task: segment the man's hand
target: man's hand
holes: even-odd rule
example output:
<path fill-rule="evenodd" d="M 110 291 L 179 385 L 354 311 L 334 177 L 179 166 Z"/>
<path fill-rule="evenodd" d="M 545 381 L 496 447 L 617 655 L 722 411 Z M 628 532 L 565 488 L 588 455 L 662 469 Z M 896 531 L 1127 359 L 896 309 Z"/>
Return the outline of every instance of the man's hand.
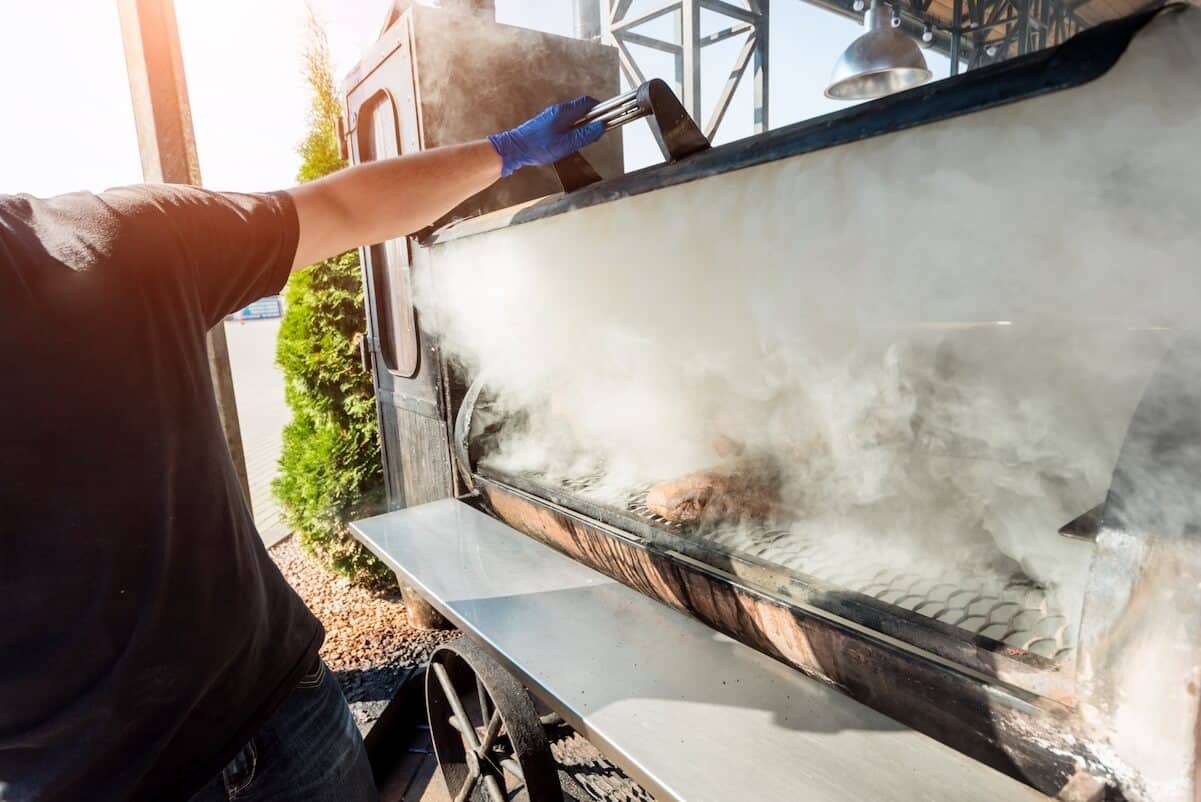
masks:
<path fill-rule="evenodd" d="M 604 123 L 593 122 L 578 128 L 572 126 L 598 103 L 597 99 L 581 96 L 569 102 L 549 107 L 532 119 L 511 130 L 487 137 L 503 160 L 502 174 L 506 177 L 522 167 L 549 165 L 600 139 L 604 132 Z"/>
<path fill-rule="evenodd" d="M 473 143 L 439 148 L 385 160 L 364 163 L 287 191 L 297 208 L 300 236 L 292 269 L 299 269 L 361 245 L 372 244 L 403 236 L 425 227 L 468 198 L 523 166 L 550 164 L 599 139 L 605 130 L 602 122 L 573 129 L 573 124 L 598 102 L 588 96 L 554 106 L 516 128 Z"/>

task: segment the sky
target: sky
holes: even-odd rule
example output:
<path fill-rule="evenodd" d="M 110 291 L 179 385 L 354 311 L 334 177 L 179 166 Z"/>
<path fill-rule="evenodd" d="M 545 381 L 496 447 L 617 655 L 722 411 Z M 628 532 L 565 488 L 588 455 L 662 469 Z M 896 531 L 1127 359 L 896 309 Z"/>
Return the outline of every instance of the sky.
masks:
<path fill-rule="evenodd" d="M 0 106 L 7 110 L 0 132 L 0 193 L 25 192 L 42 197 L 77 190 L 95 191 L 142 180 L 115 0 L 0 0 Z M 294 184 L 299 161 L 295 146 L 303 138 L 308 100 L 300 68 L 305 32 L 305 0 L 175 0 L 203 182 L 213 190 L 268 191 Z M 847 106 L 821 96 L 835 59 L 860 30 L 855 23 L 795 0 L 775 0 L 772 5 L 771 124 L 776 127 Z M 345 75 L 379 33 L 389 0 L 310 0 L 329 34 L 336 75 Z M 571 0 L 496 0 L 498 22 L 571 35 Z M 724 81 L 741 42 L 730 40 L 705 50 L 702 75 L 706 115 Z M 716 139 L 718 143 L 750 135 L 750 81 L 744 82 Z M 626 127 L 628 170 L 656 161 L 657 152 L 643 123 Z M 645 72 L 672 80 L 670 60 L 638 49 Z M 925 51 L 936 78 L 947 75 L 947 59 Z M 646 34 L 667 36 L 667 19 L 640 29 Z M 704 34 L 717 29 L 719 21 L 707 11 L 701 23 Z M 635 0 L 631 13 L 652 5 L 655 0 Z"/>

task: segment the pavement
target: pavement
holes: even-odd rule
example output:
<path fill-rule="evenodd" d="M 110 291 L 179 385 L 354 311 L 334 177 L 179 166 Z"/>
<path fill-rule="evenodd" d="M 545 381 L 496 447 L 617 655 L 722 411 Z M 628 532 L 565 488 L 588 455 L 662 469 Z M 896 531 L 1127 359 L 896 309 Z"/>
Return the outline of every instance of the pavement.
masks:
<path fill-rule="evenodd" d="M 408 746 L 404 756 L 379 779 L 379 789 L 380 802 L 452 802 L 440 772 L 427 725 L 421 726 Z"/>
<path fill-rule="evenodd" d="M 291 417 L 284 398 L 284 379 L 275 362 L 275 344 L 280 325 L 279 319 L 225 323 L 236 399 L 250 487 L 252 511 L 261 536 L 268 547 L 286 537 L 291 531 L 282 518 L 280 509 L 271 492 L 271 483 L 278 471 L 278 461 L 282 444 L 282 430 Z"/>

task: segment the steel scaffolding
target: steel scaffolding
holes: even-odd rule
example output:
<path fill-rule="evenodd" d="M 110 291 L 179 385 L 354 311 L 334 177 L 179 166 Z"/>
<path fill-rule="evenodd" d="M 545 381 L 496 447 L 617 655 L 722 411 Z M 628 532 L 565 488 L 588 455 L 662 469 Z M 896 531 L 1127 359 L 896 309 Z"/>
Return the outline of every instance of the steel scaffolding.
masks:
<path fill-rule="evenodd" d="M 646 76 L 630 45 L 640 46 L 666 53 L 674 58 L 676 90 L 686 108 L 696 121 L 706 120 L 703 129 L 706 136 L 713 139 L 729 109 L 731 101 L 749 69 L 753 88 L 753 123 L 756 134 L 769 128 L 769 0 L 746 0 L 743 6 L 721 0 L 669 0 L 657 3 L 651 8 L 631 13 L 632 0 L 577 0 L 577 27 L 581 35 L 599 36 L 617 48 L 622 69 L 628 81 L 635 86 L 645 82 Z M 703 109 L 701 59 L 705 48 L 741 36 L 742 44 L 712 109 Z M 673 38 L 669 40 L 650 35 L 639 28 L 670 15 L 673 23 Z M 702 9 L 722 19 L 719 30 L 702 35 L 701 27 Z"/>
<path fill-rule="evenodd" d="M 1074 10 L 1084 4 L 1078 0 L 954 0 L 953 17 L 949 32 L 951 36 L 952 74 L 958 72 L 958 63 L 966 53 L 966 65 L 968 69 L 1026 54 L 1061 42 L 1087 26 Z M 920 9 L 923 0 L 908 0 L 909 7 Z"/>
<path fill-rule="evenodd" d="M 603 40 L 617 47 L 623 73 L 632 85 L 642 84 L 647 76 L 631 46 L 645 47 L 671 55 L 675 64 L 675 87 L 689 113 L 698 121 L 706 120 L 702 130 L 712 139 L 726 117 L 732 98 L 750 69 L 753 86 L 754 132 L 759 133 L 769 128 L 769 48 L 770 0 L 661 0 L 648 7 L 630 0 L 574 0 L 578 36 Z M 1077 12 L 1089 0 L 889 0 L 902 28 L 924 45 L 950 57 L 952 75 L 1060 43 L 1088 25 Z M 706 47 L 740 36 L 743 43 L 712 109 L 703 109 L 701 57 Z M 866 4 L 864 0 L 805 0 L 825 10 L 861 21 Z M 670 16 L 674 33 L 670 39 L 649 35 L 643 26 Z M 718 31 L 701 34 L 701 11 L 723 18 Z"/>

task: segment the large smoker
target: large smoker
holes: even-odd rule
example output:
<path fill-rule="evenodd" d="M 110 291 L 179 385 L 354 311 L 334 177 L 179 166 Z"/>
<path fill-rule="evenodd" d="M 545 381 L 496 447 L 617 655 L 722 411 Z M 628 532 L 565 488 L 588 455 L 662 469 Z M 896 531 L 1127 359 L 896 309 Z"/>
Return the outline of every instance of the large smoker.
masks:
<path fill-rule="evenodd" d="M 1201 140 L 1201 13 L 1169 9 L 1102 24 L 1060 46 L 855 108 L 723 146 L 673 154 L 659 124 L 666 164 L 623 176 L 616 135 L 587 152 L 600 182 L 541 171 L 509 178 L 418 236 L 369 248 L 365 262 L 372 356 L 391 504 L 396 508 L 457 496 L 522 532 L 1050 796 L 1087 786 L 1106 799 L 1144 799 L 1159 772 L 1189 778 L 1179 798 L 1196 798 L 1200 609 L 1201 348 L 1193 332 L 1198 289 L 1195 219 L 1201 208 L 1160 207 L 1158 197 L 1195 199 L 1201 176 L 1195 157 L 1171 174 L 1133 175 L 1112 164 L 1113 154 Z M 856 221 L 847 227 L 801 219 L 817 207 L 767 211 L 750 229 L 757 240 L 711 246 L 756 262 L 755 271 L 808 271 L 826 303 L 880 310 L 882 339 L 931 345 L 932 360 L 958 360 L 953 382 L 1007 385 L 1019 406 L 1049 410 L 1046 429 L 1063 429 L 1087 406 L 1101 422 L 1092 436 L 1109 470 L 1040 541 L 1054 570 L 1041 572 L 1009 548 L 978 563 L 830 551 L 821 536 L 773 515 L 691 524 L 667 519 L 647 506 L 649 483 L 634 482 L 615 494 L 597 465 L 565 475 L 494 458 L 520 413 L 493 398 L 492 379 L 449 356 L 433 332 L 443 330 L 435 302 L 419 314 L 412 298 L 415 282 L 432 298 L 500 253 L 535 254 L 601 230 L 607 239 L 587 247 L 615 259 L 655 241 L 654 254 L 682 253 L 720 223 L 721 197 L 787 198 L 825 192 L 827 211 Z M 397 17 L 347 84 L 346 143 L 355 162 L 466 139 L 517 122 L 546 103 L 584 92 L 603 98 L 618 94 L 616 57 L 608 47 L 498 26 L 480 16 L 413 7 Z M 984 253 L 967 218 L 937 221 L 940 247 L 959 251 L 922 274 L 896 277 L 885 263 L 857 271 L 802 258 L 806 238 L 828 237 L 852 252 L 869 232 L 873 193 L 894 197 L 887 226 L 893 239 L 920 237 L 920 209 L 971 206 L 949 183 L 980 193 L 1041 155 L 1021 148 L 1044 145 L 1052 158 L 1095 149 L 1111 176 L 1098 185 L 1130 219 L 1117 225 L 1102 204 L 1031 212 L 1053 184 L 1032 177 L 1027 196 L 1006 198 Z M 1007 262 L 998 252 L 1052 214 L 1061 233 L 1040 264 Z M 1010 459 L 976 442 L 972 447 L 927 438 L 921 446 L 953 466 Z M 1075 251 L 1074 238 L 1095 236 L 1128 244 L 1099 279 Z M 982 158 L 946 167 L 947 152 L 971 153 L 975 141 Z M 1133 112 L 1145 127 L 1138 139 L 1115 121 Z M 518 54 L 535 51 L 556 70 L 531 69 Z M 1012 143 L 1011 166 L 996 164 L 996 144 Z M 1048 574 L 1076 587 L 1077 593 L 1052 593 Z M 1058 310 L 1059 324 L 1045 334 L 1046 310 Z M 1068 342 L 1072 353 L 1034 363 Z M 1018 459 L 997 477 L 1029 471 Z M 892 168 L 902 157 L 913 183 Z M 600 257 L 577 268 L 602 270 Z M 494 75 L 514 76 L 512 91 Z M 875 287 L 887 303 L 863 295 Z"/>

